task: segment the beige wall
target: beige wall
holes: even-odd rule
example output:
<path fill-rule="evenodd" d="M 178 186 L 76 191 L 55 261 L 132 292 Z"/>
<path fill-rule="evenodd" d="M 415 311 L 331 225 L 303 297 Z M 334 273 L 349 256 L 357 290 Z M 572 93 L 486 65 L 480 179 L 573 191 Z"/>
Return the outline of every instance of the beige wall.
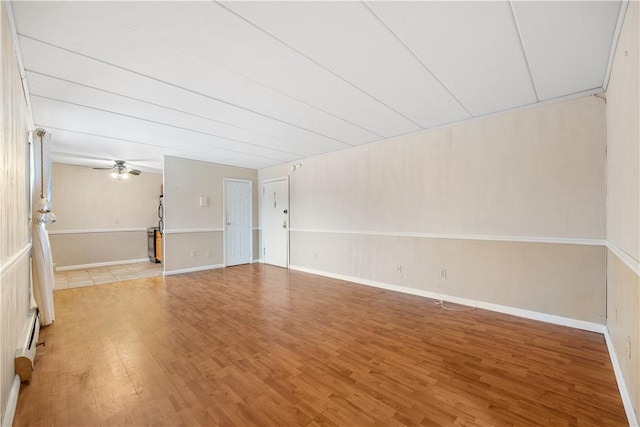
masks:
<path fill-rule="evenodd" d="M 201 231 L 199 232 L 175 233 L 165 233 L 165 263 L 164 268 L 166 272 L 170 272 L 195 268 L 221 266 L 224 264 L 223 244 L 223 231 L 209 232 Z M 195 250 L 195 256 L 191 255 Z"/>
<path fill-rule="evenodd" d="M 630 1 L 615 56 L 607 93 L 607 239 L 636 260 L 640 259 L 640 174 L 638 166 L 640 157 L 640 111 L 639 107 L 640 89 L 638 46 L 639 41 L 638 20 L 638 1 Z"/>
<path fill-rule="evenodd" d="M 605 125 L 603 104 L 591 97 L 475 121 L 443 129 L 365 146 L 302 162 L 303 166 L 291 175 L 292 211 L 292 228 L 338 230 L 430 232 L 481 235 L 604 238 L 604 151 Z"/>
<path fill-rule="evenodd" d="M 1 104 L 0 129 L 0 303 L 0 418 L 4 418 L 9 393 L 15 375 L 14 366 L 15 350 L 26 322 L 30 304 L 30 279 L 29 222 L 28 155 L 28 139 L 27 135 L 30 119 L 23 92 L 6 10 L 4 2 L 0 7 L 0 100 Z"/>
<path fill-rule="evenodd" d="M 331 273 L 464 298 L 599 323 L 605 323 L 605 267 L 603 262 L 605 249 L 597 246 L 452 239 L 442 239 L 325 233 L 293 232 L 291 238 L 291 264 Z M 441 269 L 446 269 L 446 279 L 441 279 Z"/>
<path fill-rule="evenodd" d="M 608 252 L 607 271 L 607 324 L 626 386 L 629 391 L 636 415 L 640 419 L 640 278 L 639 274 L 640 216 L 640 87 L 639 32 L 640 8 L 637 1 L 631 1 L 628 6 L 614 61 L 607 93 L 607 204 L 607 240 L 614 250 Z"/>
<path fill-rule="evenodd" d="M 638 419 L 640 404 L 640 311 L 640 280 L 638 274 L 632 270 L 613 253 L 609 250 L 607 266 L 607 325 L 619 365 L 637 417 Z"/>
<path fill-rule="evenodd" d="M 89 232 L 77 232 L 66 234 L 50 234 L 50 240 L 57 268 L 64 267 L 87 265 L 98 263 L 117 263 L 123 261 L 148 259 L 147 232 L 142 230 L 121 232 L 115 231 L 95 233 Z"/>
<path fill-rule="evenodd" d="M 299 267 L 429 291 L 582 320 L 605 323 L 605 251 L 600 244 L 605 232 L 605 128 L 603 103 L 591 96 L 570 101 L 513 112 L 303 160 L 301 168 L 292 173 L 289 164 L 259 171 L 260 181 L 283 175 L 290 175 L 291 265 Z M 447 269 L 447 279 L 439 279 L 442 268 Z M 541 239 L 552 243 L 529 243 Z M 499 242 L 500 239 L 521 241 Z M 396 273 L 399 264 L 403 273 Z"/>
<path fill-rule="evenodd" d="M 224 264 L 223 234 L 224 224 L 224 178 L 251 180 L 253 189 L 252 212 L 252 222 L 255 227 L 258 223 L 257 184 L 257 171 L 253 170 L 165 156 L 164 164 L 165 200 L 164 270 L 168 273 L 178 271 L 219 266 Z M 201 197 L 208 199 L 208 206 L 199 207 L 199 201 Z M 254 259 L 257 258 L 256 246 L 254 242 Z"/>
<path fill-rule="evenodd" d="M 54 164 L 52 170 L 52 205 L 58 221 L 49 227 L 50 239 L 56 268 L 107 262 L 113 262 L 147 258 L 147 245 L 146 228 L 158 225 L 157 213 L 162 178 L 161 174 L 145 173 L 120 181 L 111 178 L 108 170 L 96 170 L 86 167 Z M 51 137 L 55 141 L 55 133 Z"/>

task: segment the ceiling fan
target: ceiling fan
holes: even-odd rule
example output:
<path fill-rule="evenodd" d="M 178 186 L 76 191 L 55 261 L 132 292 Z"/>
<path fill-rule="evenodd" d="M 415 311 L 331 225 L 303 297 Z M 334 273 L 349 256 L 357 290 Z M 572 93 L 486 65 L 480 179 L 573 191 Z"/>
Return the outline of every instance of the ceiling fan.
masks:
<path fill-rule="evenodd" d="M 94 167 L 93 169 L 98 170 L 111 170 L 111 175 L 113 178 L 118 180 L 127 179 L 129 174 L 136 176 L 140 175 L 142 172 L 136 169 L 130 169 L 125 166 L 125 160 L 116 160 L 113 166 L 109 168 L 98 168 Z"/>

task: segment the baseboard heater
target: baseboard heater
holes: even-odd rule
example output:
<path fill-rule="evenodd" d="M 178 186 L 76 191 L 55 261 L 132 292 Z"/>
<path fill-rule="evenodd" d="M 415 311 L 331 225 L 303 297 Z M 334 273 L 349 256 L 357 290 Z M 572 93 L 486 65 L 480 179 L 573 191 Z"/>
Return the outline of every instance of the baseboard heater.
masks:
<path fill-rule="evenodd" d="M 37 307 L 29 312 L 28 320 L 24 331 L 19 341 L 15 356 L 15 372 L 20 378 L 21 382 L 29 381 L 32 374 L 38 341 L 40 325 L 39 312 Z"/>

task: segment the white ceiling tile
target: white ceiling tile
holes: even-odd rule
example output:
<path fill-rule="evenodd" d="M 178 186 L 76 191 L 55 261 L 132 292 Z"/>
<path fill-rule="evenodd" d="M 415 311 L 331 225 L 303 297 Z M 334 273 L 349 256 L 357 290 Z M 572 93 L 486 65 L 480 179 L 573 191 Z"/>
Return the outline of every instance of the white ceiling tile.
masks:
<path fill-rule="evenodd" d="M 258 148 L 278 152 L 292 160 L 303 157 L 303 154 L 290 151 L 295 148 L 294 144 L 241 129 L 223 125 L 219 123 L 196 116 L 161 107 L 122 96 L 31 72 L 26 72 L 30 91 L 33 96 L 39 96 L 136 118 L 158 124 L 162 124 L 234 141 L 246 146 L 254 146 Z"/>
<path fill-rule="evenodd" d="M 487 114 L 537 102 L 509 3 L 505 1 L 477 2 L 430 2 L 373 2 L 367 3 L 417 55 L 474 116 Z"/>
<path fill-rule="evenodd" d="M 210 2 L 183 3 L 177 2 L 166 2 L 154 3 L 152 8 L 137 2 L 124 3 L 88 2 L 82 5 L 101 15 L 107 16 L 177 49 L 277 90 L 344 119 L 361 127 L 386 137 L 414 131 L 420 128 L 363 92 L 324 69 L 218 4 Z M 182 16 L 180 21 L 174 20 L 177 15 Z M 275 7 L 275 3 L 269 3 L 267 7 Z"/>
<path fill-rule="evenodd" d="M 225 5 L 302 53 L 336 73 L 425 128 L 471 117 L 454 97 L 445 89 L 423 65 L 386 27 L 363 2 L 224 2 Z"/>
<path fill-rule="evenodd" d="M 620 1 L 513 1 L 513 8 L 517 23 L 521 33 L 525 50 L 540 99 L 544 100 L 603 87 L 611 47 L 621 3 Z"/>
<path fill-rule="evenodd" d="M 106 62 L 179 87 L 212 97 L 226 103 L 325 135 L 343 142 L 357 143 L 375 140 L 377 136 L 344 120 L 314 108 L 276 91 L 166 45 L 139 32 L 100 17 L 72 3 L 52 2 L 33 6 L 43 10 L 41 14 L 33 14 L 29 20 L 16 19 L 19 33 L 40 40 L 46 38 L 50 43 Z M 20 3 L 19 10 L 30 7 L 31 3 Z"/>
<path fill-rule="evenodd" d="M 156 149 L 150 150 L 149 146 L 132 142 L 73 132 L 52 128 L 48 128 L 54 148 L 51 153 L 52 160 L 56 163 L 73 164 L 96 167 L 108 167 L 116 160 L 124 160 L 132 167 L 145 171 L 162 172 L 163 163 L 162 158 L 163 154 L 181 157 L 181 152 L 177 150 L 167 150 L 163 153 Z"/>
<path fill-rule="evenodd" d="M 249 167 L 243 162 L 269 164 L 276 164 L 284 162 L 282 154 L 271 150 L 245 146 L 218 138 L 207 136 L 191 131 L 174 128 L 164 125 L 147 122 L 120 115 L 92 109 L 39 97 L 33 95 L 32 102 L 33 113 L 38 117 L 37 124 L 46 128 L 52 128 L 102 136 L 109 138 L 130 141 L 134 141 L 147 146 L 151 149 L 163 150 L 178 147 L 183 151 L 192 155 L 203 155 L 218 156 L 221 163 Z"/>
<path fill-rule="evenodd" d="M 279 88 L 272 88 L 259 82 L 218 66 L 212 62 L 139 31 L 100 16 L 88 10 L 81 4 L 53 2 L 47 5 L 43 15 L 18 24 L 20 33 L 42 40 L 45 35 L 51 43 L 92 57 L 98 57 L 107 62 L 220 100 L 351 144 L 369 142 L 381 137 L 379 132 L 369 130 L 351 118 L 343 118 L 340 112 L 330 111 L 328 105 L 313 106 L 301 91 L 295 99 Z M 279 50 L 272 53 L 270 60 L 281 61 L 292 60 L 282 66 L 294 72 L 280 79 L 294 85 L 301 78 L 308 93 L 312 92 L 323 99 L 333 101 L 335 107 L 346 106 L 350 112 L 367 118 L 368 124 L 380 127 L 382 122 L 393 134 L 404 133 L 417 129 L 412 124 L 342 81 L 308 61 L 300 61 L 301 57 L 260 32 L 260 40 L 265 39 L 287 51 L 288 56 L 283 56 Z M 216 9 L 209 12 L 211 20 L 220 19 L 220 24 L 233 22 L 234 17 L 249 32 L 258 32 L 255 28 L 237 18 L 225 9 L 211 4 Z M 258 56 L 266 54 L 261 46 L 252 46 L 254 54 Z M 179 3 L 184 7 L 177 9 L 187 11 L 198 3 Z M 192 44 L 208 40 L 201 37 L 193 39 Z M 333 79 L 333 84 L 327 84 L 327 79 Z M 126 8 L 128 3 L 123 3 L 119 7 Z M 322 104 L 321 98 L 312 100 Z M 197 49 L 201 54 L 207 50 Z"/>
<path fill-rule="evenodd" d="M 165 107 L 168 107 L 214 121 L 231 131 L 236 128 L 240 131 L 248 131 L 262 134 L 267 138 L 282 139 L 292 146 L 290 151 L 308 156 L 347 147 L 346 144 L 312 132 L 277 121 L 258 114 L 249 112 L 192 92 L 186 91 L 95 60 L 47 45 L 28 38 L 19 37 L 26 69 L 46 74 L 120 95 Z"/>
<path fill-rule="evenodd" d="M 621 1 L 498 1 L 486 2 L 292 2 L 225 3 L 168 1 L 156 2 L 12 2 L 34 110 L 34 122 L 51 130 L 56 158 L 68 162 L 116 160 L 138 160 L 142 168 L 158 169 L 164 155 L 256 168 L 264 167 L 430 127 L 602 87 Z"/>

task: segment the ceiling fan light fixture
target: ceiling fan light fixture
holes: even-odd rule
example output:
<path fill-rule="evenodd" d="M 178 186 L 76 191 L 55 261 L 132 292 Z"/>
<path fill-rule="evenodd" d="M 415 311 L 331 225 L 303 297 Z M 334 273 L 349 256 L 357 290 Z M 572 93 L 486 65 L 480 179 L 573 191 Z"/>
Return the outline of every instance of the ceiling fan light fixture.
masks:
<path fill-rule="evenodd" d="M 111 177 L 117 180 L 121 180 L 128 179 L 128 174 L 125 168 L 114 168 L 111 173 Z"/>
<path fill-rule="evenodd" d="M 128 179 L 130 175 L 139 176 L 142 172 L 136 169 L 130 169 L 125 165 L 125 161 L 121 160 L 116 160 L 112 167 L 94 167 L 93 170 L 108 170 L 110 175 L 112 179 L 121 180 Z"/>
<path fill-rule="evenodd" d="M 120 180 L 127 179 L 128 177 L 128 171 L 125 165 L 124 166 L 125 161 L 117 160 L 114 165 L 111 172 L 111 177 L 115 179 Z"/>

